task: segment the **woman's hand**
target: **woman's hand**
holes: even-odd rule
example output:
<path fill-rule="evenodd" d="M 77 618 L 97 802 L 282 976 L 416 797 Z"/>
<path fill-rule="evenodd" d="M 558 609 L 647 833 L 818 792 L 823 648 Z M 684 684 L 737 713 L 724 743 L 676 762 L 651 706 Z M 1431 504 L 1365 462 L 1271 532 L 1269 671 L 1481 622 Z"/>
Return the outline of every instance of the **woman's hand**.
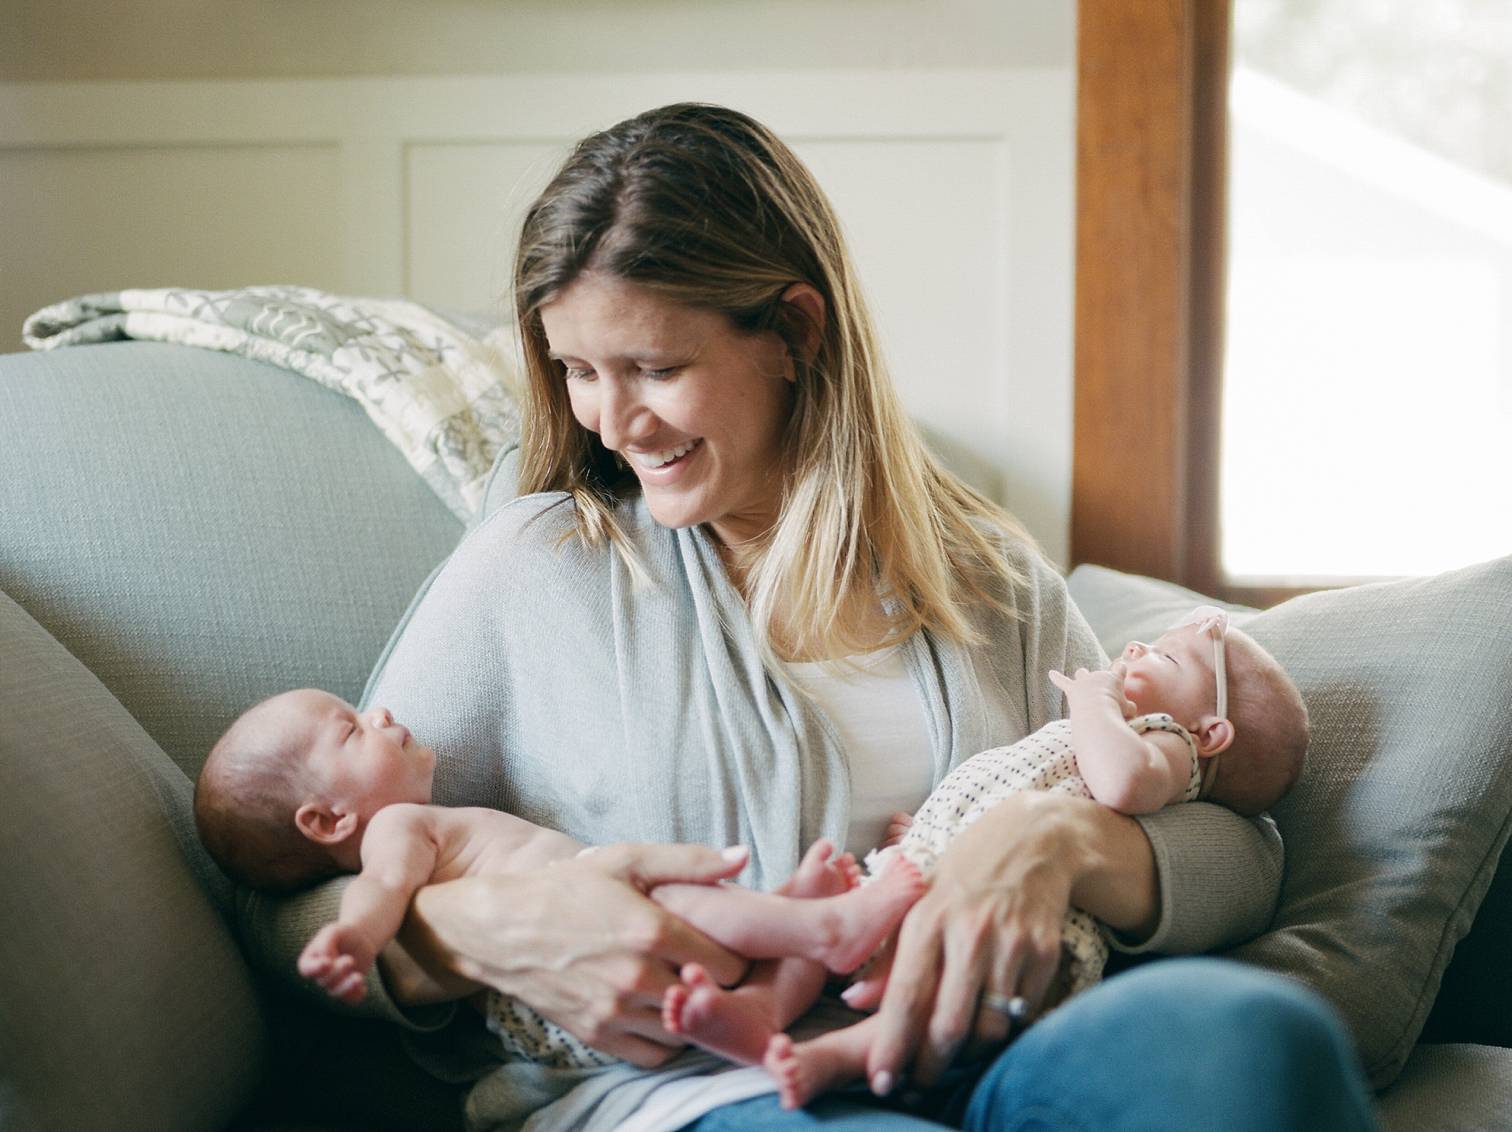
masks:
<path fill-rule="evenodd" d="M 1024 998 L 1029 1018 L 1037 1014 L 1059 964 L 1061 920 L 1072 903 L 1135 937 L 1151 933 L 1159 918 L 1158 880 L 1151 847 L 1136 823 L 1095 802 L 1065 795 L 1027 792 L 1006 799 L 959 835 L 939 860 L 931 888 L 905 917 L 879 1015 L 880 1024 L 868 1058 L 867 1075 L 875 1093 L 889 1093 L 912 1063 L 912 1079 L 921 1084 L 933 1083 L 967 1042 L 997 1044 L 1007 1038 L 1011 1019 L 1001 1011 L 978 1009 L 984 994 Z"/>
<path fill-rule="evenodd" d="M 684 963 L 700 963 L 722 984 L 737 981 L 746 963 L 646 898 L 649 888 L 667 882 L 714 883 L 734 875 L 744 865 L 744 855 L 726 855 L 700 846 L 621 843 L 578 858 L 517 874 L 466 878 L 423 888 L 416 894 L 400 941 L 421 965 L 516 997 L 595 1048 L 647 1068 L 660 1064 L 682 1047 L 683 1040 L 666 1032 L 661 1025 L 661 999 Z"/>

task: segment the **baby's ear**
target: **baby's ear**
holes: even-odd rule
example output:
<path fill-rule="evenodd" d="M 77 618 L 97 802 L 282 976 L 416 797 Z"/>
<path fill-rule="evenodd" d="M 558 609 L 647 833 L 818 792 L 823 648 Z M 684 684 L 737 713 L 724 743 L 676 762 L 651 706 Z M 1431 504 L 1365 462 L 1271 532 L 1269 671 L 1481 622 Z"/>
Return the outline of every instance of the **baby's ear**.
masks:
<path fill-rule="evenodd" d="M 1218 754 L 1227 749 L 1232 744 L 1235 734 L 1233 724 L 1226 718 L 1211 716 L 1205 718 L 1193 735 L 1200 756 L 1206 757 Z"/>
<path fill-rule="evenodd" d="M 330 846 L 340 844 L 356 832 L 358 822 L 355 813 L 338 814 L 322 802 L 307 802 L 297 809 L 294 817 L 296 826 L 304 837 L 318 844 Z"/>

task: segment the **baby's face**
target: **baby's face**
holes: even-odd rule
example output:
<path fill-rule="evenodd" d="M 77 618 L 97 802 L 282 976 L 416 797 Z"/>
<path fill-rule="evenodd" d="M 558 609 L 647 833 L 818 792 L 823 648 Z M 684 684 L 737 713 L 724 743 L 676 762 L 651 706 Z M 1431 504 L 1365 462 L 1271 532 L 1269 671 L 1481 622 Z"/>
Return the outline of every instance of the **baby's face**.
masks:
<path fill-rule="evenodd" d="M 1151 645 L 1132 641 L 1125 649 L 1118 663 L 1123 666 L 1125 694 L 1141 714 L 1163 712 L 1193 731 L 1202 718 L 1215 715 L 1217 694 L 1214 643 L 1209 631 L 1200 631 L 1194 626 L 1183 626 L 1167 633 Z"/>
<path fill-rule="evenodd" d="M 360 713 L 339 698 L 323 691 L 307 689 L 287 693 L 290 724 L 303 731 L 302 749 L 307 751 L 307 765 L 330 796 L 330 800 L 344 802 L 366 819 L 386 805 L 402 802 L 429 804 L 436 758 L 433 750 L 421 744 L 383 708 L 374 708 Z"/>

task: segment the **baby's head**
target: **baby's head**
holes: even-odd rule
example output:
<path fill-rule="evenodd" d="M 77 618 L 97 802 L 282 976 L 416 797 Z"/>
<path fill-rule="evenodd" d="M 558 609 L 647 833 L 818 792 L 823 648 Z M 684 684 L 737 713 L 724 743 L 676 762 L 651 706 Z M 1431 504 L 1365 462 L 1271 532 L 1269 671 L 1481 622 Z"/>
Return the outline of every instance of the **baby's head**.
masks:
<path fill-rule="evenodd" d="M 369 820 L 381 807 L 398 802 L 429 803 L 435 753 L 419 743 L 381 707 L 359 713 L 333 694 L 313 689 L 301 689 L 266 698 L 241 715 L 215 744 L 201 771 L 195 793 L 195 814 L 200 836 L 210 853 L 226 871 L 256 889 L 291 890 L 360 867 L 360 842 Z"/>
<path fill-rule="evenodd" d="M 1301 774 L 1309 737 L 1308 714 L 1300 693 L 1275 658 L 1246 633 L 1227 626 L 1226 616 L 1212 607 L 1203 607 L 1150 645 L 1131 641 L 1118 661 L 1124 669 L 1125 693 L 1140 714 L 1165 711 L 1192 734 L 1204 763 L 1204 797 L 1246 815 L 1259 814 L 1282 797 Z"/>

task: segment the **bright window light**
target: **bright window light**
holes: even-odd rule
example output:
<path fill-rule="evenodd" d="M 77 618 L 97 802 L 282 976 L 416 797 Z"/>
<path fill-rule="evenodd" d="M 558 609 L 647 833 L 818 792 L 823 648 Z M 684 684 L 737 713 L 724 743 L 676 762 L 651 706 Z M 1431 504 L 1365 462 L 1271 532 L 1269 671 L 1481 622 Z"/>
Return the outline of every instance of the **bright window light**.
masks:
<path fill-rule="evenodd" d="M 1457 163 L 1242 65 L 1231 89 L 1230 249 L 1221 470 L 1222 558 L 1226 574 L 1240 581 L 1424 574 L 1512 553 L 1512 185 Z"/>

